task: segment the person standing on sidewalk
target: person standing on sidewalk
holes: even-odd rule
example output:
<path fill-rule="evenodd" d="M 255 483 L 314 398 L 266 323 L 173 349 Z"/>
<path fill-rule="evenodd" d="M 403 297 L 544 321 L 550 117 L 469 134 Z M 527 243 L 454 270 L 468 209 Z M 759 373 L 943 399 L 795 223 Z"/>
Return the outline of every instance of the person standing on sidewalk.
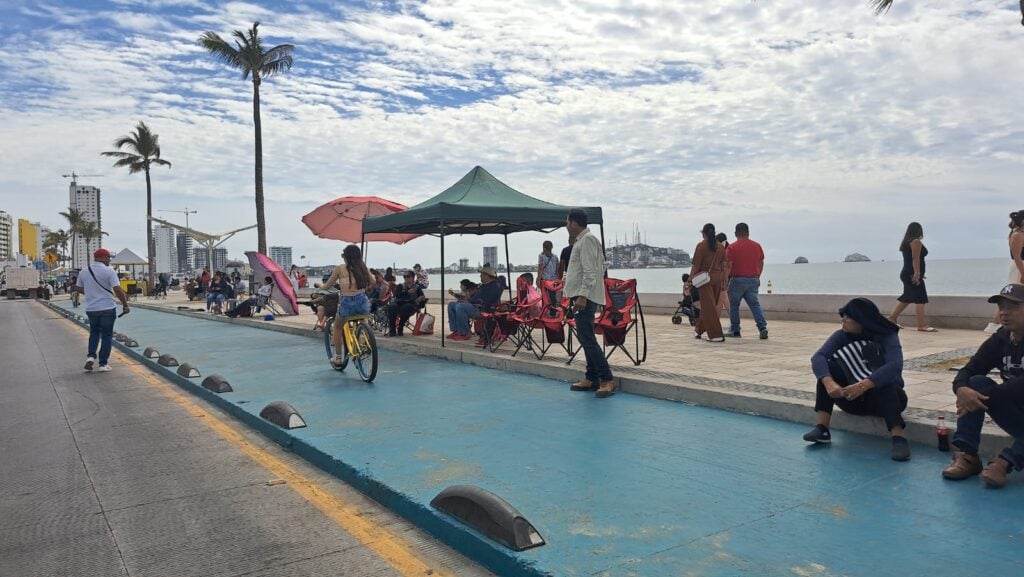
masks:
<path fill-rule="evenodd" d="M 575 308 L 575 322 L 580 345 L 584 351 L 587 364 L 585 378 L 569 387 L 574 391 L 596 391 L 595 396 L 601 398 L 613 395 L 615 391 L 613 376 L 603 351 L 597 341 L 594 328 L 596 307 L 604 302 L 604 289 L 605 257 L 602 242 L 587 229 L 588 218 L 585 212 L 579 209 L 571 209 L 568 214 L 566 225 L 573 242 L 565 278 L 564 294 L 569 297 Z"/>
<path fill-rule="evenodd" d="M 728 246 L 726 252 L 729 274 L 728 287 L 730 328 L 726 336 L 741 337 L 739 308 L 741 299 L 746 302 L 754 318 L 760 339 L 764 340 L 768 338 L 767 324 L 758 298 L 758 294 L 764 261 L 764 254 L 761 245 L 749 238 L 749 226 L 742 222 L 736 225 L 735 230 L 736 240 Z"/>
<path fill-rule="evenodd" d="M 92 371 L 97 361 L 97 347 L 99 347 L 98 355 L 98 371 L 105 372 L 110 371 L 109 358 L 111 350 L 113 330 L 116 318 L 116 309 L 115 294 L 122 305 L 122 314 L 126 314 L 130 311 L 127 296 L 120 286 L 117 275 L 109 265 L 111 256 L 108 250 L 101 248 L 94 252 L 94 262 L 79 274 L 75 290 L 85 294 L 85 306 L 90 328 L 86 363 L 84 367 L 86 371 Z"/>
<path fill-rule="evenodd" d="M 715 225 L 708 223 L 701 229 L 702 239 L 695 249 L 691 262 L 691 282 L 700 278 L 701 273 L 707 273 L 709 279 L 698 288 L 703 309 L 694 331 L 694 338 L 701 339 L 706 331 L 710 342 L 725 342 L 719 315 L 718 304 L 721 290 L 725 285 L 725 273 L 726 249 L 721 247 L 717 240 Z"/>
<path fill-rule="evenodd" d="M 999 488 L 1005 486 L 1010 470 L 1024 470 L 1024 284 L 1007 284 L 998 294 L 988 299 L 989 303 L 997 304 L 1002 327 L 984 342 L 970 360 L 957 374 L 953 382 L 953 389 L 956 395 L 957 425 L 952 442 L 955 448 L 952 463 L 942 471 L 943 478 L 951 480 L 962 480 L 979 474 L 988 487 Z M 1014 439 L 1012 445 L 1004 449 L 983 468 L 978 451 L 986 413 Z M 993 369 L 998 369 L 1003 382 L 1001 386 L 986 375 Z"/>

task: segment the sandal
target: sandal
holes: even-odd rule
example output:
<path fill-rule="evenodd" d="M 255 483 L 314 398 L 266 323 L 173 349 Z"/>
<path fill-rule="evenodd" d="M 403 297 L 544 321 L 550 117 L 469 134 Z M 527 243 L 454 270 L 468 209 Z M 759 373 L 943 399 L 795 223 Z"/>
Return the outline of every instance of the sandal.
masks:
<path fill-rule="evenodd" d="M 938 332 L 938 329 L 928 326 L 930 327 L 920 328 L 916 329 L 920 332 L 926 332 L 931 333 Z"/>

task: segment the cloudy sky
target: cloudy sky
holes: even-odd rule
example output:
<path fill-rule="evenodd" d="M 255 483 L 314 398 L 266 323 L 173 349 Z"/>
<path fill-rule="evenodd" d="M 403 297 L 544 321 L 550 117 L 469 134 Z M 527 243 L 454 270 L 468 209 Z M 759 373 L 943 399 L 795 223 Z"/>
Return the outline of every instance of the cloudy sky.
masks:
<path fill-rule="evenodd" d="M 295 67 L 261 86 L 268 244 L 292 246 L 312 264 L 336 263 L 341 244 L 312 237 L 300 216 L 337 195 L 376 195 L 411 205 L 437 194 L 478 164 L 523 193 L 561 204 L 603 206 L 609 243 L 638 224 L 651 244 L 692 250 L 704 221 L 726 229 L 743 219 L 766 248 L 769 262 L 790 262 L 800 254 L 814 261 L 835 261 L 856 250 L 876 259 L 893 257 L 907 222 L 921 221 L 932 258 L 1005 257 L 1006 213 L 1024 206 L 1024 36 L 1017 0 L 897 0 L 890 13 L 877 18 L 865 3 L 845 0 L 667 1 L 643 0 L 458 0 L 334 2 L 211 2 L 195 0 L 1 1 L 0 40 L 0 210 L 58 228 L 68 199 L 66 173 L 99 174 L 79 182 L 102 187 L 107 246 L 145 252 L 145 178 L 115 168 L 100 154 L 144 120 L 159 137 L 164 158 L 174 166 L 153 171 L 155 209 L 198 209 L 191 222 L 199 230 L 222 231 L 254 223 L 252 84 L 196 46 L 204 30 L 227 35 L 258 20 L 266 45 L 295 44 Z M 439 264 L 437 239 L 423 238 L 402 247 L 374 245 L 370 264 Z M 460 237 L 449 242 L 445 255 L 478 261 L 484 245 L 499 244 L 500 237 Z M 513 262 L 534 262 L 542 234 L 511 236 Z M 256 247 L 255 230 L 227 243 L 233 257 Z M 564 245 L 565 231 L 551 233 L 556 246 Z"/>

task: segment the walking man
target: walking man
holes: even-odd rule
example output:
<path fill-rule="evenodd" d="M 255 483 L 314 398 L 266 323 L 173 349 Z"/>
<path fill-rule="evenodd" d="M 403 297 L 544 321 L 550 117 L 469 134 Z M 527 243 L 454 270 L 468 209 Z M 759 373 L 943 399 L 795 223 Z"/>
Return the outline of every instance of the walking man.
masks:
<path fill-rule="evenodd" d="M 564 294 L 569 296 L 575 308 L 575 321 L 580 344 L 584 351 L 587 363 L 585 378 L 569 387 L 574 391 L 596 391 L 595 397 L 602 398 L 614 395 L 615 387 L 612 372 L 595 335 L 594 326 L 596 307 L 604 302 L 604 288 L 605 258 L 601 241 L 587 229 L 588 218 L 584 210 L 572 209 L 568 214 L 566 226 L 574 241 L 566 272 Z"/>
<path fill-rule="evenodd" d="M 101 248 L 94 252 L 94 262 L 79 274 L 75 290 L 85 294 L 85 306 L 90 328 L 87 357 L 84 369 L 90 372 L 94 369 L 97 359 L 97 347 L 99 346 L 98 371 L 105 372 L 110 371 L 109 359 L 112 343 L 112 335 L 116 317 L 116 309 L 115 294 L 122 305 L 122 314 L 126 314 L 130 311 L 127 296 L 120 286 L 117 275 L 109 265 L 111 256 L 108 250 Z"/>
<path fill-rule="evenodd" d="M 726 336 L 741 337 L 739 308 L 741 299 L 746 302 L 754 318 L 760 339 L 764 340 L 768 338 L 767 324 L 758 299 L 758 293 L 764 261 L 764 254 L 761 245 L 749 238 L 749 226 L 743 222 L 736 224 L 735 231 L 736 240 L 728 246 L 725 253 L 729 263 L 728 297 L 729 301 L 730 328 Z"/>
<path fill-rule="evenodd" d="M 988 487 L 1000 488 L 1005 485 L 1010 471 L 1024 469 L 1024 284 L 1008 284 L 988 301 L 997 305 L 1001 328 L 984 342 L 970 360 L 956 375 L 953 382 L 953 390 L 956 394 L 957 426 L 952 443 L 955 448 L 952 463 L 942 471 L 943 478 L 954 480 L 962 480 L 979 474 Z M 983 468 L 978 451 L 986 411 L 994 422 L 1013 438 L 1013 442 Z M 998 369 L 1002 382 L 1001 386 L 987 376 L 991 369 Z"/>

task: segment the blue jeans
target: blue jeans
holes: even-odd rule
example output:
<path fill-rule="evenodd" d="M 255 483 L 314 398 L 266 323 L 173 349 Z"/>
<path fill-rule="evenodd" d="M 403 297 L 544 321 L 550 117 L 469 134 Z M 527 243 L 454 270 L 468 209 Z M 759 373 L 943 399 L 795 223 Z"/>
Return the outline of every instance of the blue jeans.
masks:
<path fill-rule="evenodd" d="M 224 294 L 219 293 L 207 293 L 206 298 L 206 307 L 209 311 L 212 302 L 215 301 L 219 304 L 223 304 L 225 300 Z"/>
<path fill-rule="evenodd" d="M 745 300 L 752 313 L 758 330 L 767 330 L 767 325 L 758 297 L 758 291 L 760 284 L 758 277 L 730 277 L 728 285 L 728 293 L 730 308 L 730 333 L 740 333 L 740 321 L 739 308 L 741 299 Z"/>
<path fill-rule="evenodd" d="M 1012 388 L 997 383 L 986 376 L 976 375 L 970 378 L 967 386 L 990 398 L 984 402 L 988 408 L 988 413 L 998 425 L 1014 438 L 1013 444 L 1001 451 L 1000 456 L 1012 464 L 1017 471 L 1024 469 L 1024 397 L 1019 387 Z M 957 428 L 953 437 L 953 444 L 971 454 L 976 454 L 980 443 L 980 437 L 986 411 L 976 411 L 957 418 Z"/>
<path fill-rule="evenodd" d="M 88 345 L 88 356 L 97 357 L 97 345 L 99 345 L 99 354 L 98 359 L 99 365 L 106 365 L 109 359 L 112 343 L 112 335 L 116 317 L 116 309 L 110 309 L 99 311 L 87 311 L 87 316 L 89 320 L 90 330 Z"/>
<path fill-rule="evenodd" d="M 479 316 L 478 312 L 475 305 L 465 302 L 451 301 L 448 304 L 448 323 L 451 332 L 456 332 L 462 335 L 468 335 L 470 331 L 470 319 Z"/>
<path fill-rule="evenodd" d="M 593 301 L 588 300 L 586 307 L 582 310 L 577 310 L 574 316 L 579 343 L 585 354 L 587 364 L 585 378 L 592 383 L 596 383 L 613 380 L 613 376 L 601 346 L 598 344 L 594 328 L 595 314 L 597 306 Z"/>

